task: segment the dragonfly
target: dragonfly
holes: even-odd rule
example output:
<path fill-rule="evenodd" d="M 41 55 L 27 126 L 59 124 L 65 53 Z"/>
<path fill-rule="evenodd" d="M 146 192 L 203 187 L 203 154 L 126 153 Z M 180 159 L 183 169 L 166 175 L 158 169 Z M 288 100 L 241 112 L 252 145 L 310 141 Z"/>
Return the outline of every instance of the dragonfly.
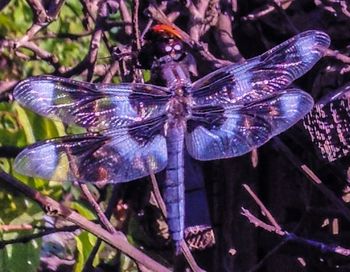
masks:
<path fill-rule="evenodd" d="M 183 57 L 187 50 L 179 35 L 165 27 L 158 25 L 152 29 L 161 37 L 154 48 L 156 53 L 151 59 L 150 63 L 152 70 L 160 80 L 160 85 L 137 83 L 106 84 L 100 83 L 91 83 L 48 75 L 32 77 L 20 82 L 14 89 L 14 97 L 21 104 L 39 114 L 51 118 L 60 120 L 67 124 L 74 124 L 87 129 L 86 133 L 45 140 L 27 147 L 16 157 L 14 165 L 16 170 L 24 175 L 59 181 L 75 181 L 83 183 L 120 183 L 127 182 L 165 170 L 165 178 L 162 195 L 166 206 L 169 229 L 176 253 L 180 255 L 184 232 L 184 151 L 188 152 L 194 160 L 205 161 L 222 159 L 240 156 L 264 144 L 270 139 L 291 127 L 310 111 L 313 105 L 313 99 L 309 94 L 297 88 L 289 87 L 292 82 L 307 72 L 323 55 L 330 42 L 328 35 L 322 32 L 312 30 L 301 33 L 264 53 L 241 64 L 232 64 L 219 69 L 197 80 L 192 82 Z"/>

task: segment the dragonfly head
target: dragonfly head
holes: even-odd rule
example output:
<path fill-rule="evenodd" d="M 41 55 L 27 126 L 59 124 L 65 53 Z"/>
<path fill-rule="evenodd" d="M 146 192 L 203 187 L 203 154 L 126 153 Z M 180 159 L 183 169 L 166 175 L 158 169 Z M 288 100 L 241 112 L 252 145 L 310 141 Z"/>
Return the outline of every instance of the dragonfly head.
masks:
<path fill-rule="evenodd" d="M 181 35 L 176 29 L 171 26 L 167 25 L 154 25 L 145 37 L 146 42 L 141 51 L 139 55 L 139 61 L 143 68 L 148 69 L 154 66 L 158 66 L 163 63 L 167 63 L 173 61 L 178 62 L 184 59 L 185 55 L 185 45 L 182 40 Z"/>

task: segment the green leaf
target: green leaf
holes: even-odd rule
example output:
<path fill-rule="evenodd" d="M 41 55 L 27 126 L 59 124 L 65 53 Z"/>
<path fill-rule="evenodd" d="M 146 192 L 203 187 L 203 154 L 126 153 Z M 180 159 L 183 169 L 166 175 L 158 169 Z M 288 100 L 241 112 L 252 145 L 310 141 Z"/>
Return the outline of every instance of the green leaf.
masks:
<path fill-rule="evenodd" d="M 77 261 L 75 266 L 74 271 L 79 272 L 83 270 L 84 265 L 90 254 L 93 247 L 96 242 L 96 236 L 94 240 L 92 240 L 89 233 L 85 231 L 83 231 L 80 235 L 76 237 L 77 247 L 78 252 Z"/>
<path fill-rule="evenodd" d="M 96 219 L 96 215 L 95 214 L 91 209 L 87 208 L 84 204 L 77 202 L 72 202 L 71 207 L 71 208 L 76 210 L 83 216 L 89 220 L 94 220 Z"/>
<path fill-rule="evenodd" d="M 35 138 L 33 130 L 30 122 L 26 111 L 20 106 L 16 103 L 14 103 L 14 108 L 17 112 L 18 116 L 18 119 L 26 137 L 27 144 L 28 143 L 33 143 L 35 142 Z"/>
<path fill-rule="evenodd" d="M 40 263 L 40 240 L 31 240 L 33 241 L 23 244 L 16 244 L 7 246 L 2 250 L 0 252 L 0 271 L 5 272 L 24 271 L 33 272 L 37 271 Z"/>

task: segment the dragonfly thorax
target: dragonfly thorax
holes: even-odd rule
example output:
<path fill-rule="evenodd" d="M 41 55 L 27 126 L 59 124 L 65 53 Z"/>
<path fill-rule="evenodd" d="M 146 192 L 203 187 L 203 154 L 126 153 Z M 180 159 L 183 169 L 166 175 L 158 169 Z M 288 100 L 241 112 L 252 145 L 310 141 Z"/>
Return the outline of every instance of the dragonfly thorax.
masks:
<path fill-rule="evenodd" d="M 172 123 L 185 122 L 190 115 L 191 105 L 191 96 L 183 86 L 173 90 L 173 95 L 169 101 L 166 108 L 169 122 Z"/>

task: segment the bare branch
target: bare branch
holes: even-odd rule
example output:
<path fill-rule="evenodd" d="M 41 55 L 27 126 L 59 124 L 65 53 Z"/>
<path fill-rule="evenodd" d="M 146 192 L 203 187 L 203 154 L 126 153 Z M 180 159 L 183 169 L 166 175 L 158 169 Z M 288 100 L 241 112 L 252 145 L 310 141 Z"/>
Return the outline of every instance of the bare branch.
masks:
<path fill-rule="evenodd" d="M 271 2 L 267 4 L 262 7 L 258 8 L 258 9 L 251 13 L 246 16 L 242 17 L 242 20 L 245 21 L 253 21 L 258 20 L 263 17 L 275 11 L 279 8 L 285 9 L 289 7 L 292 3 L 295 0 L 273 0 L 268 2 Z"/>
<path fill-rule="evenodd" d="M 260 208 L 262 212 L 262 214 L 266 216 L 272 225 L 273 225 L 277 232 L 281 231 L 281 228 L 275 219 L 269 211 L 264 205 L 262 202 L 257 196 L 250 188 L 247 184 L 243 184 L 243 186 L 246 190 L 251 196 L 258 205 Z"/>
<path fill-rule="evenodd" d="M 217 45 L 219 46 L 220 50 L 224 55 L 227 59 L 233 62 L 242 62 L 245 60 L 244 59 L 241 55 L 237 47 L 232 35 L 232 21 L 233 15 L 231 15 L 227 12 L 221 12 L 218 18 L 217 26 L 217 30 L 214 32 L 217 40 Z"/>
<path fill-rule="evenodd" d="M 132 246 L 125 240 L 123 236 L 116 234 L 112 234 L 102 228 L 98 225 L 88 220 L 77 213 L 57 202 L 51 198 L 43 195 L 37 191 L 18 181 L 4 172 L 0 170 L 0 175 L 1 181 L 21 192 L 31 199 L 38 203 L 49 216 L 59 216 L 86 230 L 100 238 L 115 248 L 119 249 L 132 258 L 153 271 L 169 271 L 167 268 L 159 264 L 137 249 Z"/>
<path fill-rule="evenodd" d="M 22 243 L 27 243 L 35 239 L 41 238 L 48 235 L 55 233 L 62 232 L 73 232 L 80 228 L 77 226 L 64 226 L 66 227 L 58 228 L 49 228 L 37 233 L 32 234 L 23 236 L 13 239 L 5 240 L 1 240 L 0 243 L 0 249 L 2 249 L 8 245 Z M 31 225 L 31 229 L 34 229 Z"/>
<path fill-rule="evenodd" d="M 265 206 L 262 202 L 257 196 L 247 185 L 243 185 L 244 187 L 249 193 L 261 209 L 267 216 L 271 224 L 267 224 L 253 215 L 249 210 L 242 208 L 241 214 L 247 218 L 249 222 L 253 224 L 257 227 L 263 228 L 265 230 L 269 232 L 273 232 L 281 236 L 285 237 L 288 241 L 292 241 L 307 245 L 316 248 L 324 253 L 336 253 L 345 256 L 349 256 L 350 252 L 350 249 L 344 248 L 340 246 L 327 245 L 327 244 L 315 240 L 307 239 L 290 232 L 284 231 L 276 221 L 270 212 Z"/>
<path fill-rule="evenodd" d="M 129 11 L 126 5 L 124 0 L 118 0 L 119 5 L 119 9 L 122 17 L 125 24 L 125 33 L 130 36 L 132 35 L 133 31 L 132 27 L 131 26 L 132 20 L 132 16 L 131 16 Z"/>

